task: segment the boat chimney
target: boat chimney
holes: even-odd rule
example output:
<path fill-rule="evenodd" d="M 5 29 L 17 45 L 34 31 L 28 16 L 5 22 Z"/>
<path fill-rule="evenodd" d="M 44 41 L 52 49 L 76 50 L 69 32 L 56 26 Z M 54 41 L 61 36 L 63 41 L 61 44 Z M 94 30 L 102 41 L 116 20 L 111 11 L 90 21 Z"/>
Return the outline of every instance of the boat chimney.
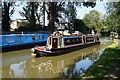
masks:
<path fill-rule="evenodd" d="M 22 34 L 23 36 L 23 31 Z"/>

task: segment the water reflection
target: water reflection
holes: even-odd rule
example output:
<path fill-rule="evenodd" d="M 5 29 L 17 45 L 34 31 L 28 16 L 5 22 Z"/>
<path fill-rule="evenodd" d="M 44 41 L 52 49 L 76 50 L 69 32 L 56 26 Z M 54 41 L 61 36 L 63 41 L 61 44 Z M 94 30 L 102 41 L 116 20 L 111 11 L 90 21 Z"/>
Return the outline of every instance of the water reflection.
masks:
<path fill-rule="evenodd" d="M 4 53 L 2 55 L 2 77 L 5 78 L 20 78 L 20 77 L 25 75 L 23 71 L 25 70 L 24 66 L 26 65 L 25 62 L 26 64 L 26 60 L 30 60 L 31 58 L 30 54 L 29 56 L 30 52 L 29 50 L 31 49 L 27 49 L 25 50 L 15 51 Z"/>
<path fill-rule="evenodd" d="M 0 80 L 1 80 L 2 76 L 2 54 L 0 54 Z"/>
<path fill-rule="evenodd" d="M 99 59 L 99 57 L 102 53 L 105 47 L 104 46 L 96 45 L 97 46 L 87 48 L 82 50 L 77 51 L 67 54 L 59 56 L 53 57 L 47 57 L 46 61 L 44 57 L 43 59 L 43 57 L 39 59 L 39 62 L 38 59 L 33 58 L 32 60 L 31 58 L 32 66 L 32 67 L 38 69 L 41 74 L 41 77 L 43 77 L 43 76 L 48 74 L 48 73 L 52 75 L 48 76 L 47 76 L 44 78 L 53 77 L 51 78 L 56 77 L 61 77 L 66 78 L 64 77 L 71 78 L 73 76 L 75 77 L 76 75 L 77 74 L 80 76 L 81 73 L 89 68 L 95 61 Z M 74 75 L 72 74 L 76 74 Z"/>
<path fill-rule="evenodd" d="M 26 61 L 22 61 L 24 62 L 21 62 L 17 64 L 11 64 L 10 69 L 9 75 L 10 73 L 10 75 L 14 75 L 16 77 L 21 77 L 21 75 L 24 75 L 24 71 L 25 67 L 24 64 L 25 66 Z"/>
<path fill-rule="evenodd" d="M 88 69 L 95 61 L 99 59 L 99 57 L 102 53 L 106 47 L 112 43 L 108 38 L 104 38 L 100 39 L 102 40 L 101 44 L 96 45 L 91 47 L 86 48 L 76 51 L 67 54 L 56 56 L 51 57 L 47 57 L 31 58 L 29 51 L 31 50 L 21 50 L 17 52 L 10 52 L 13 54 L 8 53 L 4 53 L 3 55 L 3 59 L 2 74 L 3 78 L 74 78 L 72 77 L 76 78 L 80 77 L 80 74 L 84 71 Z M 107 42 L 103 42 L 107 40 L 105 39 L 109 40 Z"/>

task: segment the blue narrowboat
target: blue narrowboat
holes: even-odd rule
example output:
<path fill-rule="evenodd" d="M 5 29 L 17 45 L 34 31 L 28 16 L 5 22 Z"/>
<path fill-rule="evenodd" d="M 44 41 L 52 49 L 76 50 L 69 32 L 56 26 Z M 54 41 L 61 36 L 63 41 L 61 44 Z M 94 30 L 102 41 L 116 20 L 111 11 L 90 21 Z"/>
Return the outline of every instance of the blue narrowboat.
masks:
<path fill-rule="evenodd" d="M 4 51 L 16 50 L 19 49 L 28 48 L 32 47 L 36 45 L 45 45 L 47 40 L 48 36 L 47 34 L 23 34 L 25 35 L 19 34 L 16 34 L 12 35 L 0 35 L 0 47 L 4 53 Z"/>

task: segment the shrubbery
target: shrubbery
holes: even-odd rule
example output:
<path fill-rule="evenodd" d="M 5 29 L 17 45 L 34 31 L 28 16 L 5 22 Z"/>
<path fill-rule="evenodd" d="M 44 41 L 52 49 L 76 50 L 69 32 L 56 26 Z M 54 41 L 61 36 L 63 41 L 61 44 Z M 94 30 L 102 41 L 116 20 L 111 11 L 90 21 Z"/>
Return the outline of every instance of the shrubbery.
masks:
<path fill-rule="evenodd" d="M 17 29 L 14 31 L 43 31 L 48 30 L 46 28 L 48 27 L 46 26 L 43 27 L 42 25 L 37 25 L 33 26 L 30 24 L 28 24 L 24 26 L 21 26 Z"/>

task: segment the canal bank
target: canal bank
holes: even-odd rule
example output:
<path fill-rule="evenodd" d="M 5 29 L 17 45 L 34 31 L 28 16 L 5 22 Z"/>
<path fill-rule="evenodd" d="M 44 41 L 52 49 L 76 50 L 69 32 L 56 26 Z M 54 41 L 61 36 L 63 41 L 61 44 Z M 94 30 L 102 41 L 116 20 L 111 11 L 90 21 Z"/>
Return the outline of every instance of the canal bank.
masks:
<path fill-rule="evenodd" d="M 95 79 L 93 78 L 101 79 L 105 79 L 103 78 L 107 79 L 114 80 L 112 79 L 116 80 L 120 79 L 120 74 L 119 76 L 120 72 L 120 63 L 119 65 L 120 59 L 120 51 L 119 44 L 116 44 L 114 43 L 107 47 L 101 56 L 100 56 L 99 60 L 94 63 L 86 72 L 82 73 L 81 78 L 84 79 L 92 79 L 90 78 Z"/>

